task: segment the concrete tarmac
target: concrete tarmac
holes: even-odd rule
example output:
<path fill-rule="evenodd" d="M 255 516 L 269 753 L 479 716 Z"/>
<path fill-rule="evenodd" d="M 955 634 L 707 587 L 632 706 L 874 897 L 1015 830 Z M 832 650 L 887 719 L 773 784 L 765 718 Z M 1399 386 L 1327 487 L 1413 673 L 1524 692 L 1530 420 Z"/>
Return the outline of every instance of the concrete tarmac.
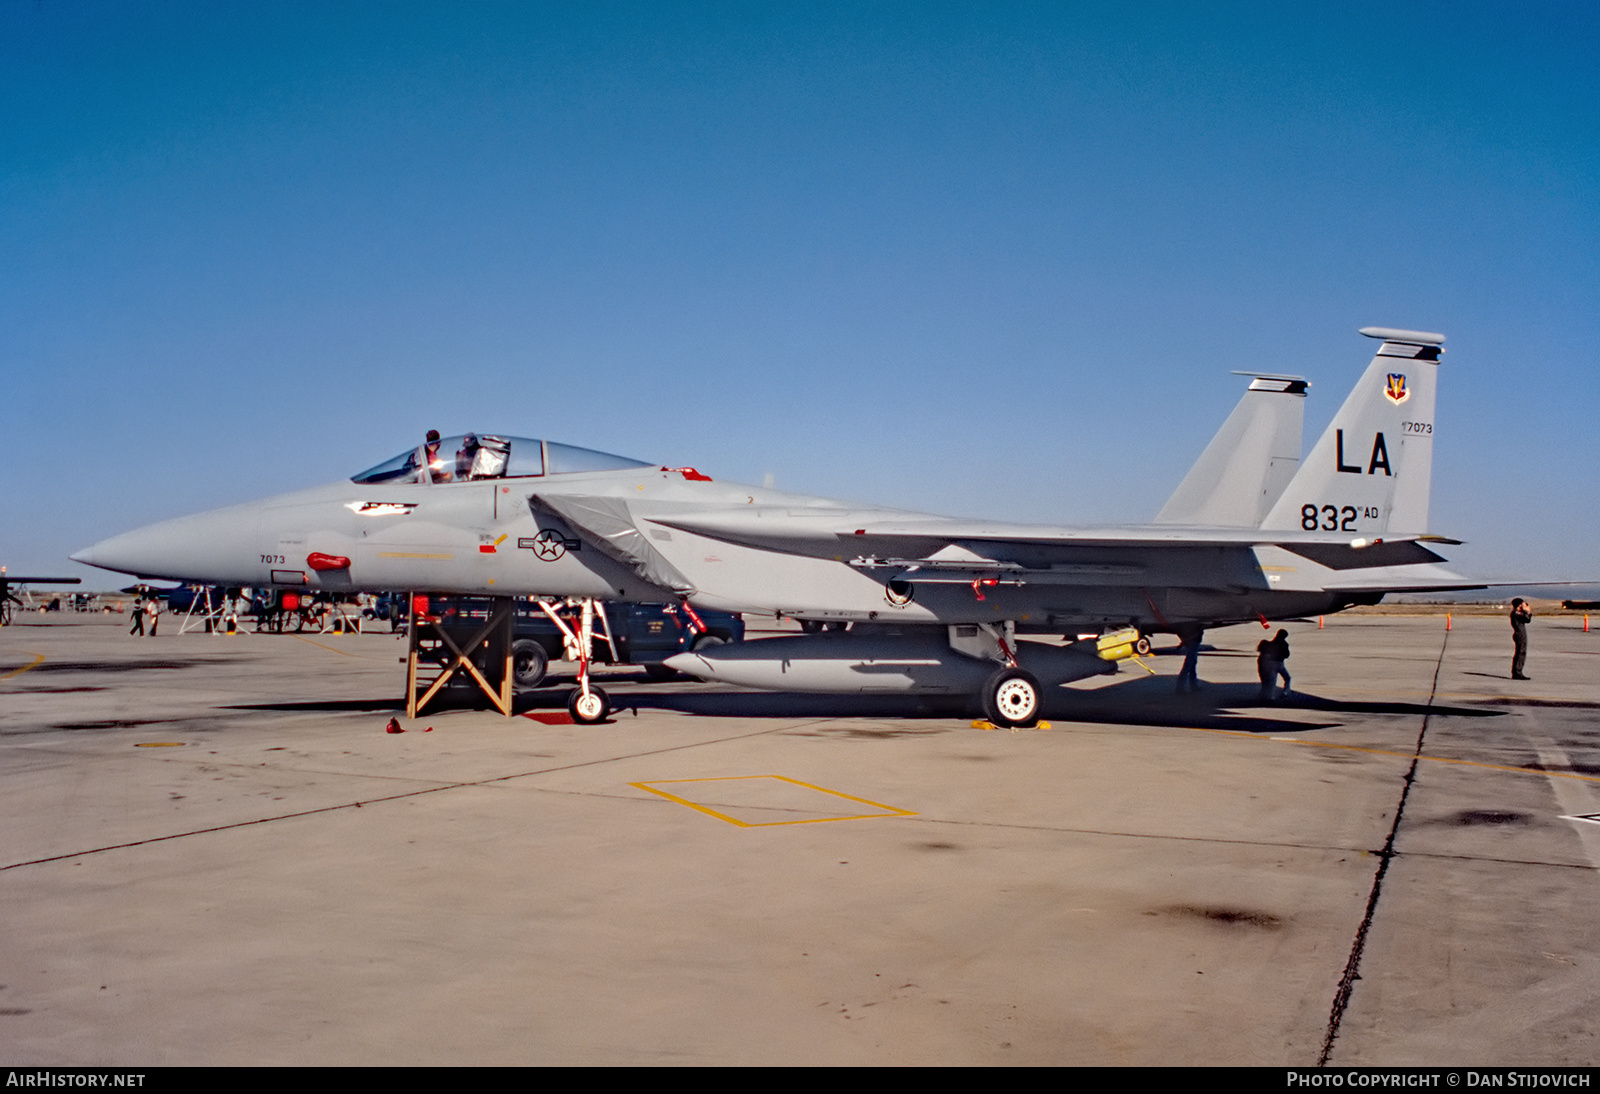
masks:
<path fill-rule="evenodd" d="M 1504 618 L 1342 616 L 1290 627 L 1295 698 L 1275 705 L 1257 699 L 1254 626 L 1208 632 L 1199 696 L 1172 693 L 1179 657 L 1167 652 L 1052 697 L 1048 731 L 982 731 L 968 714 L 894 699 L 762 694 L 611 669 L 604 681 L 621 711 L 603 727 L 566 725 L 563 690 L 542 689 L 519 717 L 453 709 L 383 732 L 400 705 L 403 645 L 388 635 L 217 637 L 195 634 L 132 638 L 115 618 L 29 615 L 0 632 L 0 1057 L 7 1065 L 352 1064 L 1356 1064 L 1555 1065 L 1600 1063 L 1600 824 L 1568 818 L 1600 812 L 1600 640 L 1573 617 L 1534 620 L 1526 684 L 1509 680 L 1510 630 Z"/>

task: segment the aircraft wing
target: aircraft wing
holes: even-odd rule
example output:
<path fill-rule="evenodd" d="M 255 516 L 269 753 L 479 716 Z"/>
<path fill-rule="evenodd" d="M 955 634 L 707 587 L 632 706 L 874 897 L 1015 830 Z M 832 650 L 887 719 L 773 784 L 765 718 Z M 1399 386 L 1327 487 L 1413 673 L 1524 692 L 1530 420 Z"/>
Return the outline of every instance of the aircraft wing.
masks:
<path fill-rule="evenodd" d="M 993 552 L 1010 546 L 1032 552 L 1116 548 L 1177 548 L 1279 546 L 1337 570 L 1438 560 L 1422 543 L 1456 544 L 1460 541 L 1438 536 L 1407 534 L 1368 538 L 1354 533 L 1165 525 L 1075 528 L 946 519 L 840 524 L 834 515 L 817 518 L 790 511 L 778 516 L 747 507 L 739 510 L 652 516 L 647 519 L 672 528 L 736 544 L 813 557 L 838 558 L 842 553 L 938 564 L 940 551 L 961 544 L 972 553 L 966 561 L 999 561 Z"/>
<path fill-rule="evenodd" d="M 1360 594 L 1382 591 L 1435 591 L 1476 585 L 1438 565 L 1446 561 L 1427 544 L 1457 541 L 1417 534 L 1368 540 L 1356 534 L 1318 531 L 1148 526 L 1125 528 L 1062 528 L 942 519 L 872 521 L 840 526 L 835 514 L 776 518 L 746 510 L 651 515 L 646 521 L 722 541 L 783 554 L 839 561 L 855 569 L 922 584 L 969 584 L 975 581 L 1041 586 L 1143 586 L 1151 584 L 1234 590 L 1251 586 L 1265 568 L 1274 587 L 1287 590 L 1309 580 L 1315 588 Z M 1283 552 L 1315 564 L 1294 576 L 1293 563 Z"/>

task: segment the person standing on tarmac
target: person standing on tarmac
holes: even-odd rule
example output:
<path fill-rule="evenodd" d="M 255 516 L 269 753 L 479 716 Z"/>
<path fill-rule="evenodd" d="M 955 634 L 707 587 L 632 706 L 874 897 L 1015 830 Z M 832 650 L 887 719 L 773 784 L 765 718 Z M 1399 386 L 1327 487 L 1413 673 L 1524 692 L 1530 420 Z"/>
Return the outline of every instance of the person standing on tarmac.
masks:
<path fill-rule="evenodd" d="M 1529 680 L 1524 671 L 1527 652 L 1527 624 L 1532 619 L 1531 607 L 1521 598 L 1513 598 L 1509 616 L 1513 634 L 1514 650 L 1511 675 L 1513 680 Z"/>
<path fill-rule="evenodd" d="M 1184 658 L 1176 683 L 1176 692 L 1180 694 L 1199 691 L 1201 686 L 1197 674 L 1197 665 L 1203 633 L 1200 627 L 1190 625 L 1178 629 L 1177 634 L 1180 640 Z"/>
<path fill-rule="evenodd" d="M 145 636 L 144 625 L 145 620 L 144 603 L 141 597 L 134 602 L 131 618 L 130 636 Z"/>

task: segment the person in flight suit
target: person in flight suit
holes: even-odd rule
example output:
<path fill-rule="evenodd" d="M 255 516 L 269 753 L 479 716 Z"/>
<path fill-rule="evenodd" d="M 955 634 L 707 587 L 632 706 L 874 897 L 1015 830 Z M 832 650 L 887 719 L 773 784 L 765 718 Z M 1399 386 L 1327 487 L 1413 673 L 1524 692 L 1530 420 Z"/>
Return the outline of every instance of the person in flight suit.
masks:
<path fill-rule="evenodd" d="M 1531 609 L 1522 598 L 1514 598 L 1509 615 L 1513 634 L 1514 650 L 1512 665 L 1512 680 L 1530 680 L 1524 673 L 1527 650 L 1527 625 L 1532 617 Z"/>
<path fill-rule="evenodd" d="M 1285 664 L 1290 655 L 1286 629 L 1280 629 L 1272 639 L 1261 641 L 1258 645 L 1258 672 L 1261 688 L 1260 700 L 1268 702 L 1278 699 L 1276 688 L 1277 680 L 1281 675 L 1284 684 L 1283 695 L 1286 699 L 1290 695 L 1291 683 Z"/>

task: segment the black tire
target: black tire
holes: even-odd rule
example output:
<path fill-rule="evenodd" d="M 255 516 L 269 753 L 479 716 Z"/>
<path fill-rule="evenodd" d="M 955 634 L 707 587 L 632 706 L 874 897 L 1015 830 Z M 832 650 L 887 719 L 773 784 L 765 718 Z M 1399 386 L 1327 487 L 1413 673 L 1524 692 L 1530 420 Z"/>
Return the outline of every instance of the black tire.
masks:
<path fill-rule="evenodd" d="M 1020 669 L 1006 668 L 993 673 L 982 689 L 982 700 L 986 717 L 994 725 L 1005 727 L 1029 727 L 1037 722 L 1042 701 L 1042 691 L 1038 681 L 1032 674 Z"/>
<path fill-rule="evenodd" d="M 611 711 L 611 704 L 606 693 L 592 684 L 589 689 L 589 702 L 585 702 L 584 691 L 580 688 L 574 689 L 569 697 L 568 707 L 569 713 L 575 723 L 586 725 L 597 724 L 606 721 Z"/>
<path fill-rule="evenodd" d="M 1141 635 L 1134 645 L 1134 652 L 1141 656 L 1145 656 L 1149 654 L 1151 650 L 1151 643 L 1147 636 Z"/>
<path fill-rule="evenodd" d="M 697 652 L 706 649 L 727 644 L 727 638 L 713 633 L 707 633 L 697 637 L 691 645 L 691 652 Z"/>
<path fill-rule="evenodd" d="M 514 687 L 518 690 L 528 690 L 538 687 L 546 675 L 548 658 L 545 649 L 537 642 L 530 639 L 517 639 L 512 646 L 512 659 Z"/>
<path fill-rule="evenodd" d="M 813 620 L 798 620 L 802 633 L 812 634 L 821 632 L 824 626 L 824 622 Z"/>

